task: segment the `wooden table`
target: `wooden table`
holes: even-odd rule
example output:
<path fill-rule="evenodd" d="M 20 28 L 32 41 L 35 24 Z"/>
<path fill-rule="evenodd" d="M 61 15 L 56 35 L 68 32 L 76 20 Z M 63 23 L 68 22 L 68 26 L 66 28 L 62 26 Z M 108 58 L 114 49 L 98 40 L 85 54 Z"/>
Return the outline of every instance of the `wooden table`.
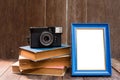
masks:
<path fill-rule="evenodd" d="M 120 73 L 119 73 L 114 69 L 112 69 L 112 76 L 110 77 L 71 77 L 71 69 L 68 69 L 64 77 L 60 77 L 48 76 L 41 76 L 31 75 L 27 75 L 13 74 L 12 71 L 11 64 L 15 62 L 15 60 L 0 60 L 0 80 L 120 80 Z"/>

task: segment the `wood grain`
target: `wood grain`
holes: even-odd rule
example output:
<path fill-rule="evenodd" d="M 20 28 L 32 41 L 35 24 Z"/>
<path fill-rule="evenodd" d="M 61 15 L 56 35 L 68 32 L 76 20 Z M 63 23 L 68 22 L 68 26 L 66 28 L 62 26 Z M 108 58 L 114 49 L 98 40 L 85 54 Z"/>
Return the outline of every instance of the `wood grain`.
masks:
<path fill-rule="evenodd" d="M 0 32 L 1 33 L 0 36 L 0 57 L 5 58 L 9 56 L 7 55 L 12 56 L 10 55 L 14 54 L 14 50 L 13 52 L 14 46 L 9 47 L 11 46 L 9 45 L 14 45 L 14 43 L 12 43 L 14 39 L 13 35 L 14 37 L 14 31 L 13 33 L 14 29 L 13 27 L 14 25 L 14 19 L 13 15 L 14 17 L 13 11 L 14 13 L 14 0 L 9 1 L 7 0 L 0 0 L 0 23 L 1 27 Z"/>
<path fill-rule="evenodd" d="M 24 1 L 19 2 L 21 1 L 19 0 L 10 0 L 12 1 L 5 0 L 1 0 L 0 5 L 1 3 L 0 7 L 1 5 L 0 14 L 1 14 L 0 17 L 1 18 L 0 22 L 1 26 L 2 26 L 0 30 L 1 34 L 0 35 L 0 43 L 1 41 L 0 46 L 1 46 L 0 51 L 0 55 L 1 55 L 0 57 L 5 58 L 17 58 L 18 56 L 18 46 L 23 44 L 26 43 L 22 40 L 26 37 L 23 36 L 24 33 L 23 29 L 24 31 L 24 7 L 25 7 L 24 5 Z"/>
<path fill-rule="evenodd" d="M 62 43 L 66 43 L 71 44 L 71 23 L 109 23 L 110 27 L 111 43 L 111 49 L 112 57 L 117 58 L 119 58 L 120 56 L 119 54 L 120 50 L 120 35 L 119 37 L 120 31 L 120 9 L 119 11 L 120 5 L 119 6 L 120 0 L 115 0 L 117 1 L 111 0 L 21 0 L 0 0 L 0 26 L 1 24 L 0 31 L 0 58 L 18 58 L 18 47 L 20 46 L 27 45 L 27 42 L 26 37 L 28 36 L 29 32 L 29 27 L 32 26 L 42 26 L 40 27 L 47 26 L 61 26 L 63 27 L 62 42 Z"/>
<path fill-rule="evenodd" d="M 120 26 L 119 20 L 120 22 L 120 9 L 119 11 L 120 5 L 119 6 L 120 0 L 116 0 L 115 2 L 112 0 L 87 0 L 87 22 L 90 23 L 108 23 L 110 27 L 111 43 L 111 47 L 112 57 L 117 58 L 119 58 L 120 57 L 119 52 L 120 52 L 120 48 L 119 44 L 120 46 L 120 41 L 119 41 L 120 39 L 120 35 L 119 37 L 120 32 L 120 28 L 119 24 Z"/>
<path fill-rule="evenodd" d="M 26 10 L 26 17 L 25 15 L 26 19 L 26 27 L 29 27 L 34 26 L 32 27 L 37 26 L 41 26 L 42 27 L 46 25 L 45 22 L 45 18 L 46 14 L 45 16 L 46 11 L 45 7 L 46 7 L 45 1 L 47 0 L 27 0 L 26 3 L 26 8 L 25 6 Z"/>
<path fill-rule="evenodd" d="M 50 80 L 50 77 L 46 76 L 45 79 L 43 76 L 33 75 L 21 75 L 20 79 L 18 80 Z"/>
<path fill-rule="evenodd" d="M 74 23 L 85 23 L 87 18 L 86 14 L 87 12 L 86 13 L 87 5 L 86 7 L 87 3 L 86 5 L 86 0 L 68 0 L 68 15 L 67 13 L 68 18 L 67 21 L 68 19 L 67 24 L 68 34 L 67 32 L 68 41 L 67 39 L 68 44 L 71 44 L 71 24 Z"/>
<path fill-rule="evenodd" d="M 120 25 L 119 27 L 120 23 L 119 20 L 120 22 L 120 9 L 119 11 L 120 7 L 120 4 L 119 6 L 120 0 L 116 0 L 114 3 L 114 0 L 109 0 L 111 1 L 107 0 L 105 1 L 106 7 L 106 11 L 107 9 L 106 13 L 107 17 L 106 17 L 108 24 L 109 22 L 111 33 L 110 32 L 111 36 L 111 43 L 112 53 L 112 57 L 116 58 L 120 58 L 120 52 L 119 54 L 120 50 L 120 45 L 119 47 L 120 43 L 120 35 L 119 37 L 120 31 Z"/>
<path fill-rule="evenodd" d="M 106 8 L 107 4 L 106 6 L 105 1 L 101 0 L 102 1 L 98 0 L 87 0 L 87 22 L 90 23 L 101 23 L 101 22 L 105 23 L 106 21 L 106 16 L 107 18 L 106 12 Z"/>
<path fill-rule="evenodd" d="M 11 54 L 8 54 L 10 52 L 7 53 L 8 55 L 8 58 L 18 58 L 19 54 L 19 46 L 22 46 L 27 44 L 27 38 L 26 40 L 27 32 L 27 27 L 25 25 L 25 5 L 26 1 L 24 0 L 23 1 L 19 0 L 14 0 L 14 9 L 13 7 L 14 11 L 14 12 L 11 13 L 15 15 L 11 16 L 15 18 L 14 19 L 13 22 L 14 20 L 13 26 L 10 27 L 14 29 L 11 30 L 11 33 L 15 34 L 13 36 L 13 41 L 11 41 L 8 47 L 10 48 L 13 47 L 12 52 Z"/>
<path fill-rule="evenodd" d="M 84 80 L 83 77 L 73 77 L 71 76 L 72 72 L 70 71 L 73 69 L 69 68 L 66 72 L 65 77 L 64 75 L 63 80 Z"/>
<path fill-rule="evenodd" d="M 19 53 L 18 55 L 19 50 L 18 49 L 20 46 L 27 45 L 27 41 L 26 37 L 28 36 L 29 32 L 29 27 L 32 26 L 43 26 L 45 25 L 44 20 L 45 8 L 46 4 L 45 6 L 45 0 L 21 0 L 23 1 L 19 0 L 0 0 L 0 16 L 1 20 L 0 21 L 1 26 L 0 33 L 1 31 L 0 38 L 0 57 L 3 58 L 18 58 Z"/>
<path fill-rule="evenodd" d="M 67 36 L 66 31 L 66 0 L 46 0 L 46 26 L 59 26 L 63 27 L 62 42 L 63 43 L 67 43 L 66 40 L 66 34 Z"/>
<path fill-rule="evenodd" d="M 0 77 L 1 80 L 9 80 L 7 79 L 12 80 L 19 80 L 20 76 L 20 75 L 13 74 L 12 72 L 12 68 L 10 66 L 7 71 Z"/>
<path fill-rule="evenodd" d="M 112 61 L 112 67 L 117 71 L 120 73 L 120 61 L 118 60 L 113 58 Z"/>
<path fill-rule="evenodd" d="M 0 60 L 0 73 L 1 71 L 0 75 L 0 79 L 3 80 L 9 80 L 7 79 L 12 80 L 18 80 L 20 76 L 21 75 L 17 75 L 12 73 L 11 64 L 12 64 L 14 60 Z"/>
<path fill-rule="evenodd" d="M 118 73 L 113 69 L 112 70 L 112 76 L 110 77 L 85 77 L 84 80 L 119 80 L 120 78 L 120 74 Z"/>
<path fill-rule="evenodd" d="M 10 66 L 13 62 L 14 61 L 9 60 L 11 61 L 6 60 L 8 61 L 4 60 L 0 60 L 0 78 L 4 73 Z"/>
<path fill-rule="evenodd" d="M 45 76 L 31 75 L 27 75 L 13 74 L 11 68 L 12 63 L 16 62 L 15 61 L 15 60 L 10 61 L 12 60 L 0 60 L 0 73 L 1 71 L 0 75 L 0 79 L 3 80 L 9 80 L 7 79 L 12 80 L 120 80 L 120 75 L 116 70 L 112 69 L 112 76 L 110 77 L 72 77 L 71 74 L 71 68 L 68 69 L 64 77 L 59 77 L 49 76 Z"/>

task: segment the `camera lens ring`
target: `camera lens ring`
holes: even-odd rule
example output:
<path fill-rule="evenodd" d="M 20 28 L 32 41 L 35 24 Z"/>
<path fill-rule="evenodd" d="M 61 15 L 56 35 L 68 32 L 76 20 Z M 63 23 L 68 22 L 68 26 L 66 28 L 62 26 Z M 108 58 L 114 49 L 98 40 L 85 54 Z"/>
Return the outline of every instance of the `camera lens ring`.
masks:
<path fill-rule="evenodd" d="M 48 46 L 52 44 L 53 42 L 53 37 L 52 33 L 48 32 L 49 31 L 45 31 L 41 33 L 40 38 L 40 43 L 45 46 Z"/>

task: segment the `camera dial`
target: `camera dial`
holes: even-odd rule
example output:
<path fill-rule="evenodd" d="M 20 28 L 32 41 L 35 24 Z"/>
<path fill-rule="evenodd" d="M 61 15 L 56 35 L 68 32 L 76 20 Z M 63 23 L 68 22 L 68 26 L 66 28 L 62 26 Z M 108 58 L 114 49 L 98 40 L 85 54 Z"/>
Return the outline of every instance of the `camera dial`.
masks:
<path fill-rule="evenodd" d="M 49 31 L 45 31 L 41 33 L 40 38 L 40 43 L 45 46 L 48 46 L 52 44 L 53 42 L 53 37 L 52 33 L 48 32 Z"/>

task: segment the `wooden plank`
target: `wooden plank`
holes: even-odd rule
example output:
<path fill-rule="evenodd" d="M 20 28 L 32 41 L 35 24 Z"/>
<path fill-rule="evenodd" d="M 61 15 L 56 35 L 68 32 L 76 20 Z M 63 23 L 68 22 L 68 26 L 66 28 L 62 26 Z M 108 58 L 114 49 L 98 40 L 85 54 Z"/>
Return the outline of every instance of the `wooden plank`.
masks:
<path fill-rule="evenodd" d="M 67 38 L 66 34 L 67 36 L 66 31 L 66 0 L 46 0 L 46 26 L 62 26 L 63 27 L 62 42 L 62 43 L 66 43 L 66 36 Z"/>
<path fill-rule="evenodd" d="M 70 45 L 71 43 L 71 30 L 70 26 L 72 22 L 94 22 L 98 23 L 101 22 L 105 23 L 106 22 L 110 24 L 111 28 L 111 38 L 112 56 L 115 57 L 120 57 L 119 53 L 120 51 L 120 46 L 119 48 L 120 42 L 120 36 L 119 38 L 120 30 L 120 22 L 119 24 L 120 19 L 119 16 L 120 16 L 119 12 L 120 14 L 119 6 L 120 0 L 115 0 L 117 1 L 111 0 L 104 0 L 106 1 L 98 0 L 54 0 L 10 0 L 0 0 L 0 16 L 1 20 L 0 21 L 1 26 L 0 33 L 1 31 L 0 38 L 0 47 L 1 45 L 0 52 L 0 57 L 5 58 L 17 58 L 18 56 L 18 47 L 22 45 L 26 45 L 27 43 L 25 37 L 27 36 L 28 32 L 27 33 L 29 26 L 54 26 L 54 24 L 58 26 L 66 26 L 67 24 L 67 27 L 64 27 L 63 34 L 63 43 L 66 43 L 66 39 Z M 68 35 L 68 39 L 67 40 L 65 35 Z M 66 8 L 67 6 L 68 4 L 68 9 Z M 12 46 L 9 45 L 14 45 Z M 47 4 L 47 8 L 46 6 Z"/>
<path fill-rule="evenodd" d="M 12 61 L 0 60 L 0 75 L 1 77 L 8 68 L 8 66 L 9 68 L 12 63 Z"/>
<path fill-rule="evenodd" d="M 12 71 L 11 66 L 14 60 L 0 60 L 0 79 L 2 80 L 6 80 L 8 79 L 11 80 L 9 79 L 14 80 L 16 79 L 17 80 L 18 77 L 12 73 Z"/>
<path fill-rule="evenodd" d="M 84 80 L 120 80 L 120 74 L 113 69 L 112 70 L 112 76 L 110 77 L 85 77 Z"/>
<path fill-rule="evenodd" d="M 11 66 L 10 66 L 13 62 L 14 61 L 10 61 L 6 60 L 8 61 L 2 60 L 0 60 L 0 73 L 1 71 L 0 76 L 1 74 L 0 79 L 3 80 L 8 80 L 6 79 L 15 80 L 31 80 L 29 79 L 36 80 L 41 80 L 39 79 L 44 80 L 120 80 L 120 74 L 116 71 L 113 69 L 112 70 L 112 76 L 110 77 L 71 77 L 71 68 L 68 69 L 64 77 L 58 77 L 48 76 L 44 76 L 30 75 L 23 75 L 13 74 L 11 68 Z"/>
<path fill-rule="evenodd" d="M 5 34 L 3 34 L 5 30 L 5 28 L 3 26 L 5 26 L 6 24 L 5 24 L 6 23 L 6 16 L 5 15 L 7 14 L 5 14 L 5 9 L 7 8 L 5 6 L 4 4 L 7 2 L 5 0 L 0 0 L 0 23 L 2 27 L 1 27 L 0 32 L 2 33 L 0 34 L 0 41 L 1 43 L 0 43 L 0 46 L 1 48 L 0 48 L 0 58 L 4 58 L 5 57 L 5 53 L 3 54 L 4 51 L 4 46 L 5 46 L 4 41 L 3 41 L 5 39 L 4 36 L 5 36 Z M 5 16 L 5 17 L 4 16 Z M 4 17 L 4 18 L 3 17 Z M 3 19 L 2 19 L 3 18 Z M 4 38 L 4 39 L 3 38 Z"/>
<path fill-rule="evenodd" d="M 27 75 L 21 75 L 20 79 L 18 80 L 30 80 L 29 76 Z M 35 76 L 30 76 L 33 78 Z"/>
<path fill-rule="evenodd" d="M 71 45 L 71 23 L 85 23 L 87 19 L 87 14 L 86 16 L 87 12 L 87 10 L 86 12 L 87 8 L 86 4 L 87 6 L 86 1 L 88 0 L 68 0 L 68 8 L 67 19 L 68 17 L 67 22 L 67 27 L 68 31 L 67 34 L 68 40 L 67 40 L 69 45 L 70 43 Z"/>
<path fill-rule="evenodd" d="M 1 49 L 0 47 L 0 57 L 4 58 L 8 58 L 8 56 L 12 57 L 12 58 L 14 57 L 10 55 L 13 54 L 13 47 L 9 45 L 14 45 L 13 41 L 14 37 L 13 39 L 14 33 L 13 34 L 14 28 L 13 30 L 14 23 L 14 19 L 13 15 L 14 17 L 13 11 L 14 13 L 14 0 L 9 0 L 11 1 L 5 0 L 0 0 L 0 22 L 1 26 L 0 33 L 0 43 L 1 41 L 0 45 Z"/>
<path fill-rule="evenodd" d="M 1 26 L 0 33 L 1 31 L 0 38 L 0 43 L 1 41 L 0 45 L 1 49 L 0 47 L 0 55 L 1 55 L 0 57 L 5 58 L 12 58 L 10 59 L 17 58 L 18 56 L 18 46 L 22 45 L 26 42 L 25 37 L 24 30 L 25 32 L 24 26 L 25 28 L 24 23 L 24 16 L 25 18 L 24 14 L 25 0 L 22 1 L 18 0 L 9 0 L 11 1 L 5 0 L 0 0 L 0 16 L 1 20 L 0 21 Z"/>
<path fill-rule="evenodd" d="M 14 0 L 14 11 L 15 12 L 11 13 L 15 15 L 11 17 L 14 17 L 14 22 L 12 27 L 11 25 L 12 31 L 11 29 L 11 33 L 13 33 L 13 37 L 12 35 L 13 39 L 13 41 L 11 41 L 9 45 L 8 46 L 8 47 L 12 47 L 11 52 L 12 50 L 12 54 L 10 54 L 7 56 L 10 58 L 16 58 L 17 59 L 19 55 L 19 46 L 27 45 L 27 39 L 26 41 L 27 31 L 28 33 L 27 28 L 25 24 L 25 12 L 26 0 L 21 0 L 23 1 L 19 0 Z M 9 53 L 9 51 L 7 52 Z"/>
<path fill-rule="evenodd" d="M 46 25 L 45 20 L 45 18 L 46 14 L 45 16 L 46 11 L 45 7 L 46 9 L 46 2 L 45 4 L 46 0 L 27 0 L 26 3 L 26 8 L 25 6 L 26 10 L 26 17 L 25 15 L 26 19 L 26 27 L 37 26 L 42 26 L 42 27 Z"/>
<path fill-rule="evenodd" d="M 107 22 L 108 22 L 110 26 L 111 38 L 111 45 L 112 51 L 111 49 L 112 53 L 112 57 L 116 58 L 120 58 L 120 52 L 119 54 L 120 50 L 120 45 L 119 47 L 120 43 L 120 35 L 119 37 L 120 31 L 120 25 L 119 27 L 120 23 L 119 20 L 120 20 L 119 16 L 120 18 L 120 9 L 119 11 L 120 7 L 120 4 L 119 6 L 120 0 L 115 0 L 117 1 L 111 0 L 105 0 L 106 8 L 106 12 L 107 18 L 106 16 Z"/>
<path fill-rule="evenodd" d="M 21 75 L 20 79 L 18 80 L 42 80 L 43 78 L 43 80 L 45 79 L 41 76 L 35 75 Z M 46 76 L 46 78 L 47 78 L 47 77 Z M 48 78 L 49 78 L 49 77 L 48 76 Z"/>
<path fill-rule="evenodd" d="M 120 21 L 119 15 L 120 17 L 120 9 L 119 11 L 120 4 L 119 6 L 120 0 L 115 0 L 117 1 L 111 0 L 103 0 L 105 1 L 101 0 L 87 0 L 87 22 L 90 23 L 109 23 L 110 27 L 111 32 L 110 30 L 111 39 L 112 57 L 119 58 L 120 56 L 119 54 L 120 50 L 120 46 L 119 48 L 120 43 L 119 39 L 120 41 L 119 33 L 120 35 L 120 28 L 119 24 L 120 26 L 119 19 Z"/>
<path fill-rule="evenodd" d="M 120 61 L 116 59 L 112 58 L 112 67 L 117 71 L 120 73 Z"/>
<path fill-rule="evenodd" d="M 120 75 L 116 70 L 112 69 L 112 75 L 111 79 L 114 80 L 120 80 Z"/>
<path fill-rule="evenodd" d="M 98 0 L 87 0 L 87 22 L 90 23 L 88 22 L 93 23 L 98 22 L 96 23 L 102 22 L 106 22 L 106 15 L 107 17 L 106 12 L 106 6 L 107 6 L 104 1 Z M 111 0 L 109 0 L 109 1 L 110 1 Z"/>
<path fill-rule="evenodd" d="M 54 76 L 41 76 L 41 79 L 46 80 L 54 80 L 53 77 Z"/>
<path fill-rule="evenodd" d="M 73 77 L 71 76 L 72 72 L 71 74 L 71 68 L 69 68 L 66 73 L 64 77 L 63 76 L 63 80 L 84 80 L 83 77 Z"/>
<path fill-rule="evenodd" d="M 53 76 L 51 80 L 64 80 L 63 77 L 57 77 Z M 66 78 L 66 80 L 67 80 L 67 79 Z"/>
<path fill-rule="evenodd" d="M 19 47 L 24 45 L 28 45 L 27 40 L 28 39 L 26 39 L 29 34 L 29 27 L 34 26 L 43 26 L 45 25 L 44 22 L 45 4 L 45 0 L 22 0 L 24 1 L 19 0 L 15 0 L 14 3 L 14 20 L 15 22 L 13 28 L 14 26 L 14 41 L 17 41 L 13 44 L 15 44 L 14 47 L 14 54 L 11 56 L 15 56 L 13 57 L 18 58 L 19 52 Z M 15 54 L 16 52 L 16 56 Z"/>
<path fill-rule="evenodd" d="M 9 67 L 5 73 L 0 77 L 1 80 L 9 80 L 7 79 L 12 80 L 19 80 L 20 76 L 21 75 L 15 74 L 13 74 L 12 71 L 12 67 L 10 65 Z"/>
<path fill-rule="evenodd" d="M 21 75 L 20 79 L 18 80 L 31 80 L 29 79 L 36 80 L 63 80 L 63 77 L 59 77 L 49 76 L 45 76 L 33 75 Z"/>
<path fill-rule="evenodd" d="M 18 47 L 20 46 L 27 45 L 27 41 L 26 37 L 28 36 L 29 28 L 31 26 L 44 26 L 45 24 L 45 17 L 44 19 L 45 15 L 45 0 L 21 0 L 23 1 L 19 0 L 0 0 L 0 16 L 1 20 L 0 21 L 1 26 L 0 33 L 1 31 L 0 38 L 0 43 L 1 41 L 0 45 L 1 49 L 0 47 L 0 57 L 5 58 L 13 58 L 11 59 L 16 58 L 18 58 L 18 49 L 19 51 Z"/>

